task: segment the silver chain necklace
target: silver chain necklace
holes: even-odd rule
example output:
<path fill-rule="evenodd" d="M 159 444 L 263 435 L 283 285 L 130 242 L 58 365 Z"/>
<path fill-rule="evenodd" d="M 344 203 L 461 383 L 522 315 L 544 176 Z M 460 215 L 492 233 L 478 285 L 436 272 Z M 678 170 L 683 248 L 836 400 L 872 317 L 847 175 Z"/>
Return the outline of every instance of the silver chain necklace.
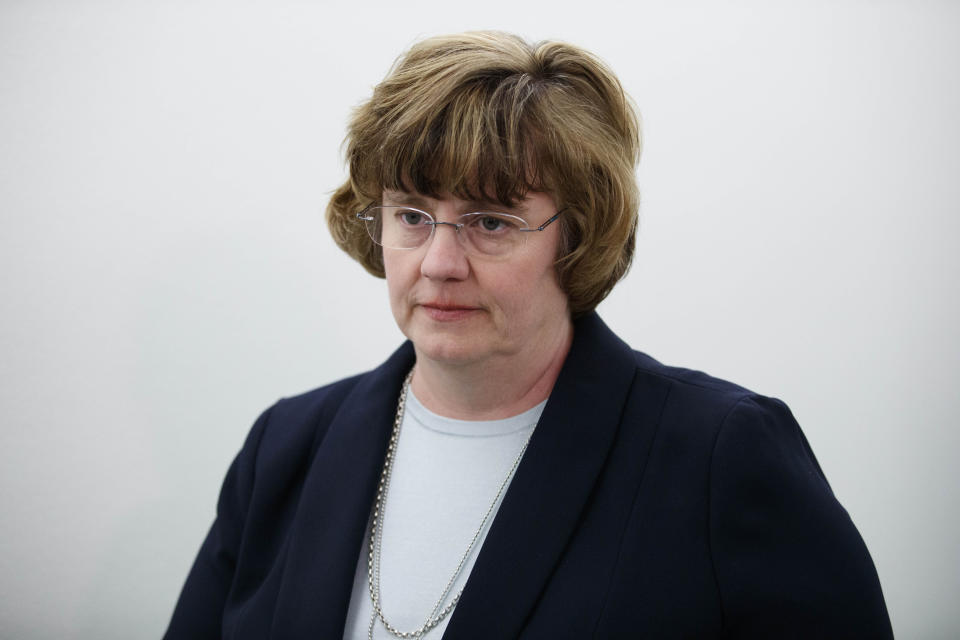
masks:
<path fill-rule="evenodd" d="M 373 612 L 368 627 L 368 640 L 373 640 L 373 630 L 378 619 L 391 635 L 401 638 L 421 638 L 449 615 L 457 604 L 463 592 L 462 587 L 445 607 L 443 604 L 451 590 L 510 480 L 514 474 L 527 447 L 530 437 L 529 435 L 488 509 L 454 572 L 424 623 L 415 630 L 404 632 L 391 625 L 385 617 L 381 604 L 380 586 L 381 546 L 386 503 L 407 397 L 413 374 L 412 369 L 405 379 L 398 402 L 393 430 L 388 446 L 387 453 L 378 488 L 371 526 L 368 559 L 368 583 Z"/>

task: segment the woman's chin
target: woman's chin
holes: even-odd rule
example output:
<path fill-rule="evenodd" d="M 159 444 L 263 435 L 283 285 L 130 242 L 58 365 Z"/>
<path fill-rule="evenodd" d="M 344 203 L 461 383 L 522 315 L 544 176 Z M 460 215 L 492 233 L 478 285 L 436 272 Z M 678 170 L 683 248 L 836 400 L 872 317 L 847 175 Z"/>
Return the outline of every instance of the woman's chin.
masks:
<path fill-rule="evenodd" d="M 451 366 L 465 366 L 481 362 L 488 357 L 493 354 L 493 349 L 487 348 L 480 342 L 473 339 L 440 334 L 433 332 L 427 335 L 411 337 L 417 353 L 418 360 L 426 359 L 436 363 Z"/>

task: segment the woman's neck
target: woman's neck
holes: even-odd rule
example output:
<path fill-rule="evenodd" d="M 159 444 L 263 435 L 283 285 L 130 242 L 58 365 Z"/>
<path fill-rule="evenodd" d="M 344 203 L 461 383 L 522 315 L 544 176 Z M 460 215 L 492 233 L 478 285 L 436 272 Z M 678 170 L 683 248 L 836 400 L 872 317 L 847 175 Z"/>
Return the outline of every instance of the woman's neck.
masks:
<path fill-rule="evenodd" d="M 573 333 L 572 323 L 567 322 L 560 331 L 554 334 L 546 344 L 530 345 L 531 349 L 502 357 L 491 357 L 481 362 L 453 364 L 427 359 L 418 352 L 412 385 L 418 400 L 432 412 L 450 418 L 466 420 L 490 420 L 506 418 L 524 412 L 546 399 L 551 392 L 571 346 Z"/>

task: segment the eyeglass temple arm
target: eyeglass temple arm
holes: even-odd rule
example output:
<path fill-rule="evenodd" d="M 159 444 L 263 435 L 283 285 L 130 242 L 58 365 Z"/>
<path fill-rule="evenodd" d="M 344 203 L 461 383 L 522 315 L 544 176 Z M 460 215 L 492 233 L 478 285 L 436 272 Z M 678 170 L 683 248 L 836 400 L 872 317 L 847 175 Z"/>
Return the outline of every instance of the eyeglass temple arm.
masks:
<path fill-rule="evenodd" d="M 520 231 L 525 232 L 535 232 L 542 231 L 559 217 L 563 213 L 569 208 L 564 208 L 559 211 L 554 215 L 548 219 L 538 227 L 531 229 L 520 229 Z"/>

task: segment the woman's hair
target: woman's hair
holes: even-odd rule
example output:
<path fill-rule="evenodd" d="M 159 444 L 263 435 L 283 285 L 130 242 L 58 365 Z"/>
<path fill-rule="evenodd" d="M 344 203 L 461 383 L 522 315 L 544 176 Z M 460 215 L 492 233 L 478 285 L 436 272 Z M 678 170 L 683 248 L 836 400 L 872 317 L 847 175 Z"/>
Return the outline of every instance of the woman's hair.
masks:
<path fill-rule="evenodd" d="M 513 205 L 531 191 L 547 192 L 564 212 L 559 219 L 562 240 L 556 264 L 558 278 L 574 317 L 594 309 L 629 268 L 634 251 L 639 199 L 635 173 L 641 147 L 639 119 L 633 104 L 610 69 L 590 52 L 565 43 L 547 41 L 531 45 L 517 36 L 496 32 L 474 32 L 422 40 L 400 57 L 369 99 L 354 110 L 345 143 L 350 178 L 334 193 L 327 208 L 327 222 L 337 244 L 375 276 L 384 277 L 382 249 L 372 242 L 354 214 L 381 199 L 383 190 L 416 191 L 435 198 L 447 194 L 471 200 L 487 200 Z"/>

